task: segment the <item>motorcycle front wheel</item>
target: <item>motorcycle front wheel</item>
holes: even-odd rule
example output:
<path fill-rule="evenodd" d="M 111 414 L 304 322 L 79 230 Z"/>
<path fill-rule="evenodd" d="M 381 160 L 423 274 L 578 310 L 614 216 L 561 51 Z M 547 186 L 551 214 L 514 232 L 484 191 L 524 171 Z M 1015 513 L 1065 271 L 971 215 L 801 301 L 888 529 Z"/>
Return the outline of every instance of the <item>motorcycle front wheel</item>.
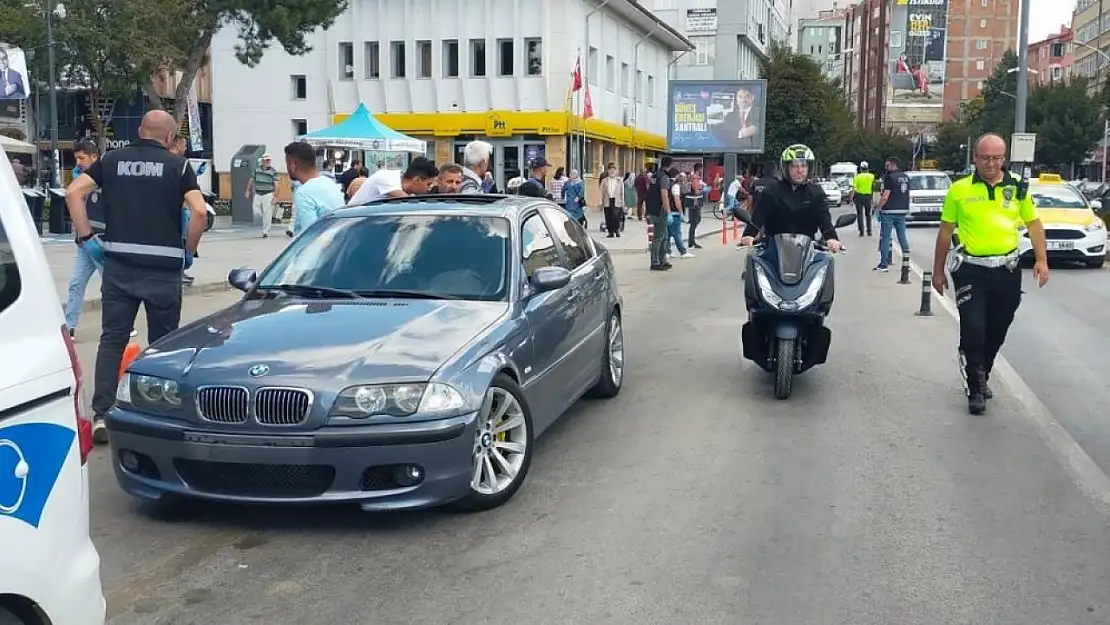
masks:
<path fill-rule="evenodd" d="M 783 400 L 787 399 L 791 396 L 794 371 L 795 339 L 776 339 L 774 395 L 776 399 Z"/>

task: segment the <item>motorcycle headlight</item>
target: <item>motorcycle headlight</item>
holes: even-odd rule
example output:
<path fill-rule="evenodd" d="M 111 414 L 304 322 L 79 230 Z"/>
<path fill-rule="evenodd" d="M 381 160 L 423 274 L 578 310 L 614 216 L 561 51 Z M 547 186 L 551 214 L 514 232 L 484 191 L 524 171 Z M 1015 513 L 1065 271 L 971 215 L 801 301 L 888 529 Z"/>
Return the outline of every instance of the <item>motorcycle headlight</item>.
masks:
<path fill-rule="evenodd" d="M 798 298 L 791 300 L 785 300 L 774 291 L 769 278 L 762 267 L 757 265 L 755 268 L 757 281 L 761 297 L 768 305 L 778 310 L 791 312 L 805 309 L 813 305 L 822 290 L 827 273 L 828 265 L 822 266 L 817 272 L 804 291 Z"/>
<path fill-rule="evenodd" d="M 459 411 L 465 407 L 465 399 L 455 388 L 439 383 L 407 383 L 402 384 L 364 385 L 353 386 L 343 390 L 336 399 L 329 413 L 329 417 L 343 417 L 353 419 L 363 419 L 378 415 L 405 417 L 418 413 L 445 416 Z"/>
<path fill-rule="evenodd" d="M 116 399 L 117 403 L 151 407 L 163 410 L 171 410 L 181 407 L 182 399 L 179 384 L 173 380 L 151 376 L 137 374 L 128 372 L 123 375 L 117 387 Z"/>

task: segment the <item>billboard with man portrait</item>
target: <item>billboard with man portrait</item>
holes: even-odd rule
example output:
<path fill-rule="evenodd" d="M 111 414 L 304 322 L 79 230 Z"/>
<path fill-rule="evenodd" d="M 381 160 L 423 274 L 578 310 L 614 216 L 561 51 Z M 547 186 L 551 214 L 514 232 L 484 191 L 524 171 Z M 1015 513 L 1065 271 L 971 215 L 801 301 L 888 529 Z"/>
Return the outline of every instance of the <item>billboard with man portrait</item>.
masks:
<path fill-rule="evenodd" d="M 22 100 L 27 98 L 30 92 L 27 69 L 26 57 L 22 49 L 0 43 L 0 100 Z"/>
<path fill-rule="evenodd" d="M 759 154 L 764 151 L 766 110 L 766 80 L 732 80 L 728 81 L 670 81 L 669 86 L 668 111 L 668 144 L 670 152 L 701 152 Z"/>

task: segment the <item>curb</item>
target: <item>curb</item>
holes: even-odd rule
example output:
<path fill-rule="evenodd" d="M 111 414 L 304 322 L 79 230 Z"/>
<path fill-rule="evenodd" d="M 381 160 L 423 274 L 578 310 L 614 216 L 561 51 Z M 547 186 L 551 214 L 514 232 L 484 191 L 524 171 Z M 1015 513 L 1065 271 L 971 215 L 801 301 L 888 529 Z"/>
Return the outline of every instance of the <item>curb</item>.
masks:
<path fill-rule="evenodd" d="M 628 255 L 647 254 L 650 250 L 645 244 L 645 247 L 641 249 L 619 249 L 607 248 L 610 254 L 615 255 Z M 718 229 L 700 234 L 699 233 L 694 239 L 699 241 L 712 236 L 719 236 L 721 232 L 720 227 Z"/>
<path fill-rule="evenodd" d="M 195 283 L 191 285 L 183 286 L 182 293 L 183 298 L 188 297 L 206 295 L 228 291 L 235 290 L 225 279 L 217 282 Z M 92 300 L 85 300 L 83 308 L 83 312 L 99 311 L 102 307 L 102 302 L 100 298 Z"/>

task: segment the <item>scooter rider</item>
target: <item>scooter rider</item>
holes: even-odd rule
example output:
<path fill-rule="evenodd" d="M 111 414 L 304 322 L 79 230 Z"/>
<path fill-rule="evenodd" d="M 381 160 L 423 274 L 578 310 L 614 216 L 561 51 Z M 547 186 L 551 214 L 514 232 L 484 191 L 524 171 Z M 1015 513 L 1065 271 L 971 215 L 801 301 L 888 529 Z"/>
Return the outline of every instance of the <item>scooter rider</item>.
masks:
<path fill-rule="evenodd" d="M 799 234 L 812 237 L 819 232 L 828 250 L 834 253 L 842 249 L 836 233 L 823 189 L 809 180 L 809 171 L 815 161 L 814 153 L 806 145 L 796 144 L 790 146 L 783 151 L 780 159 L 782 168 L 786 175 L 767 187 L 757 196 L 752 213 L 752 222 L 746 225 L 740 244 L 745 247 L 754 244 L 756 235 L 760 233 L 769 238 L 779 234 Z"/>

